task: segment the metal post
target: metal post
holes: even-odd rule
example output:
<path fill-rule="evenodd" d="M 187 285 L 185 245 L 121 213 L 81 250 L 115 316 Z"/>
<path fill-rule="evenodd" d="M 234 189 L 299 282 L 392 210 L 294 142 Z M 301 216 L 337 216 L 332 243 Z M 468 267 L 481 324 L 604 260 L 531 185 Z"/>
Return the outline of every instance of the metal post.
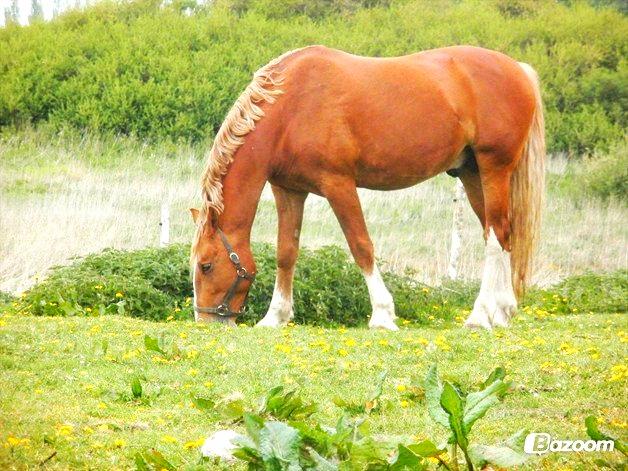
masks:
<path fill-rule="evenodd" d="M 161 206 L 161 217 L 159 225 L 160 225 L 160 246 L 163 247 L 169 244 L 170 221 L 169 220 L 169 206 L 168 202 L 163 202 Z"/>
<path fill-rule="evenodd" d="M 450 256 L 448 271 L 448 277 L 453 280 L 457 279 L 459 267 L 459 260 L 462 243 L 462 202 L 465 197 L 465 193 L 463 185 L 461 181 L 457 178 L 456 183 L 454 201 L 453 219 L 451 239 Z"/>

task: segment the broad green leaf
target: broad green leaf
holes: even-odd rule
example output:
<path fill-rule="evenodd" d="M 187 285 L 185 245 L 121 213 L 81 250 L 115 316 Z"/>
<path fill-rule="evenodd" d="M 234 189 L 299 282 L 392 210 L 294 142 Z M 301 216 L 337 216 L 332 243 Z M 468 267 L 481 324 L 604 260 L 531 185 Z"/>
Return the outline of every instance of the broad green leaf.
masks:
<path fill-rule="evenodd" d="M 328 455 L 334 440 L 332 433 L 324 430 L 319 423 L 312 427 L 301 421 L 296 422 L 292 421 L 288 424 L 298 430 L 300 434 L 303 444 L 314 449 L 319 453 L 323 455 Z"/>
<path fill-rule="evenodd" d="M 488 409 L 499 401 L 499 397 L 508 389 L 509 385 L 498 379 L 486 388 L 480 391 L 468 394 L 464 409 L 464 422 L 465 432 L 467 435 L 475 421 L 484 416 Z"/>
<path fill-rule="evenodd" d="M 244 410 L 244 403 L 242 398 L 239 395 L 235 397 L 227 397 L 216 403 L 214 409 L 224 420 L 237 421 L 241 420 L 245 411 Z"/>
<path fill-rule="evenodd" d="M 529 432 L 527 429 L 521 429 L 506 440 L 503 445 L 508 447 L 516 451 L 523 452 L 524 449 L 525 439 Z"/>
<path fill-rule="evenodd" d="M 144 344 L 146 349 L 150 351 L 154 351 L 162 354 L 166 353 L 160 348 L 159 344 L 158 339 L 145 334 L 144 339 Z"/>
<path fill-rule="evenodd" d="M 144 459 L 149 463 L 153 465 L 155 468 L 160 470 L 175 471 L 176 469 L 170 462 L 166 460 L 164 456 L 158 451 L 154 449 L 151 449 L 143 454 Z"/>
<path fill-rule="evenodd" d="M 586 431 L 590 438 L 597 441 L 610 440 L 614 442 L 615 449 L 616 449 L 625 455 L 628 453 L 628 448 L 625 442 L 610 436 L 600 431 L 597 422 L 597 418 L 594 416 L 589 416 L 585 418 Z"/>
<path fill-rule="evenodd" d="M 309 417 L 316 411 L 316 405 L 312 403 L 306 403 L 297 395 L 296 391 L 285 391 L 283 386 L 277 386 L 269 391 L 261 403 L 259 411 L 259 415 L 268 414 L 278 419 L 288 419 L 297 420 Z"/>
<path fill-rule="evenodd" d="M 243 421 L 249 437 L 253 440 L 256 445 L 259 445 L 260 436 L 260 432 L 264 425 L 264 420 L 260 416 L 249 413 L 243 413 Z"/>
<path fill-rule="evenodd" d="M 497 380 L 504 380 L 506 373 L 505 369 L 502 366 L 498 367 L 490 373 L 486 380 L 482 383 L 482 385 L 481 389 L 485 389 L 486 388 L 492 384 Z"/>
<path fill-rule="evenodd" d="M 473 462 L 479 466 L 483 466 L 487 464 L 491 464 L 503 468 L 508 468 L 522 465 L 528 460 L 530 456 L 524 453 L 519 452 L 505 446 L 470 445 L 468 451 L 470 457 Z"/>
<path fill-rule="evenodd" d="M 237 447 L 232 451 L 232 455 L 237 458 L 253 465 L 257 465 L 259 468 L 263 468 L 263 463 L 258 446 L 251 438 L 251 437 L 239 435 L 233 439 L 233 444 Z"/>
<path fill-rule="evenodd" d="M 311 448 L 307 450 L 310 458 L 314 464 L 313 471 L 338 471 L 338 465 L 337 465 L 326 459 L 322 456 L 315 450 Z"/>
<path fill-rule="evenodd" d="M 439 455 L 445 452 L 447 450 L 437 447 L 431 440 L 424 440 L 418 443 L 412 444 L 407 446 L 411 451 L 420 456 L 425 457 L 434 457 Z"/>
<path fill-rule="evenodd" d="M 396 454 L 392 460 L 388 469 L 391 471 L 417 471 L 426 469 L 426 465 L 421 457 L 414 453 L 409 447 L 399 444 Z"/>
<path fill-rule="evenodd" d="M 134 460 L 136 467 L 137 471 L 150 471 L 147 463 L 142 454 L 138 452 L 134 456 Z"/>
<path fill-rule="evenodd" d="M 281 422 L 271 421 L 265 423 L 264 427 L 260 430 L 260 443 L 259 448 L 261 456 L 268 469 L 287 470 L 292 471 L 301 469 L 299 462 L 299 449 L 301 442 L 299 432 L 295 429 Z"/>
<path fill-rule="evenodd" d="M 594 416 L 589 416 L 585 418 L 586 431 L 589 437 L 594 440 L 598 441 L 603 440 L 612 440 L 612 438 L 607 435 L 602 433 L 599 429 L 597 422 L 597 418 Z"/>
<path fill-rule="evenodd" d="M 522 465 L 530 459 L 530 455 L 526 454 L 523 450 L 524 442 L 529 431 L 522 429 L 497 446 L 475 445 L 470 445 L 468 452 L 473 462 L 481 466 L 489 464 L 505 468 Z"/>
<path fill-rule="evenodd" d="M 370 401 L 374 401 L 378 400 L 381 396 L 383 392 L 383 386 L 387 376 L 388 372 L 386 371 L 381 371 L 376 381 L 375 386 L 369 398 Z"/>
<path fill-rule="evenodd" d="M 457 391 L 451 383 L 445 382 L 443 386 L 443 391 L 440 399 L 440 403 L 443 408 L 449 415 L 449 426 L 454 435 L 456 441 L 464 451 L 468 445 L 467 434 L 463 422 L 464 405 L 463 400 Z"/>
<path fill-rule="evenodd" d="M 214 408 L 215 404 L 213 400 L 205 398 L 198 396 L 193 396 L 192 398 L 192 402 L 197 409 L 207 411 L 205 410 L 210 410 Z"/>
<path fill-rule="evenodd" d="M 443 389 L 443 387 L 438 377 L 437 367 L 434 363 L 430 368 L 425 378 L 424 385 L 428 411 L 432 419 L 439 424 L 449 429 L 449 420 L 448 415 L 442 407 L 440 403 L 440 400 Z"/>
<path fill-rule="evenodd" d="M 349 461 L 354 469 L 381 469 L 389 464 L 387 459 L 388 451 L 388 446 L 384 443 L 380 441 L 376 441 L 370 437 L 364 437 L 352 441 L 349 448 Z"/>
<path fill-rule="evenodd" d="M 138 399 L 142 397 L 142 386 L 139 378 L 138 377 L 134 377 L 131 382 L 131 387 L 132 395 L 134 399 Z"/>

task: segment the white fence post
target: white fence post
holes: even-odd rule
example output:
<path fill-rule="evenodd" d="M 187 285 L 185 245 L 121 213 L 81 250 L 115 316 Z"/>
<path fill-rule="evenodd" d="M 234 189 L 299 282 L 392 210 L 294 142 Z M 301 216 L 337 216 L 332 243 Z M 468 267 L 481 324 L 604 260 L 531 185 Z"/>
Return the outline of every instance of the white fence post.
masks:
<path fill-rule="evenodd" d="M 164 201 L 161 206 L 161 216 L 159 226 L 160 224 L 160 246 L 163 247 L 169 244 L 169 239 L 170 226 L 169 213 L 169 205 L 167 201 Z"/>
<path fill-rule="evenodd" d="M 453 280 L 457 279 L 459 267 L 459 260 L 462 242 L 462 203 L 465 197 L 464 187 L 460 179 L 456 179 L 456 183 L 454 200 L 453 221 L 451 238 L 450 257 L 448 269 L 448 277 Z"/>

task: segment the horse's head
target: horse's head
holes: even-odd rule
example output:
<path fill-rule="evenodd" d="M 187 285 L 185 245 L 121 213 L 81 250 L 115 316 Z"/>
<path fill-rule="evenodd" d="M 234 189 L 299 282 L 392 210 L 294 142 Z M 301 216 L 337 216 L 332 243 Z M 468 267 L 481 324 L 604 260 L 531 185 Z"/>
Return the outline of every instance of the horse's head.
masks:
<path fill-rule="evenodd" d="M 203 211 L 191 209 L 192 216 L 197 228 L 195 240 L 192 246 L 191 261 L 191 267 L 193 279 L 195 319 L 199 321 L 218 321 L 235 326 L 235 319 L 244 309 L 247 295 L 255 276 L 255 265 L 250 249 L 246 246 L 232 246 L 227 237 L 217 225 L 216 214 L 213 210 Z"/>

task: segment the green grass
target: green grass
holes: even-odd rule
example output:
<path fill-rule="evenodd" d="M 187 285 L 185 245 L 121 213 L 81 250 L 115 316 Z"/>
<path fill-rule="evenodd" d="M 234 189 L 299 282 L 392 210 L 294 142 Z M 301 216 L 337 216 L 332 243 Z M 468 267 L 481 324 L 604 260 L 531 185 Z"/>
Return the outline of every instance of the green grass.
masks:
<path fill-rule="evenodd" d="M 423 400 L 406 400 L 404 387 L 419 386 L 429 366 L 437 361 L 442 377 L 469 386 L 483 380 L 490 369 L 503 364 L 515 385 L 511 394 L 474 427 L 473 438 L 477 443 L 496 443 L 522 428 L 548 433 L 557 438 L 585 439 L 584 418 L 591 413 L 601 417 L 605 429 L 626 437 L 627 335 L 625 314 L 591 314 L 538 316 L 530 309 L 517 317 L 512 328 L 491 333 L 470 331 L 438 320 L 429 328 L 404 327 L 397 333 L 352 329 L 327 329 L 299 326 L 276 330 L 199 325 L 181 321 L 157 323 L 113 316 L 94 318 L 59 318 L 1 315 L 0 325 L 0 469 L 32 469 L 56 451 L 46 465 L 48 469 L 86 468 L 109 469 L 133 467 L 133 454 L 154 447 L 183 469 L 200 466 L 198 448 L 185 445 L 231 425 L 219 423 L 216 415 L 193 408 L 191 394 L 216 399 L 239 391 L 251 407 L 268 388 L 280 384 L 299 388 L 303 397 L 321 405 L 315 419 L 332 426 L 343 411 L 331 403 L 334 396 L 358 401 L 368 395 L 380 370 L 388 370 L 383 410 L 369 418 L 374 434 L 447 438 L 430 420 Z M 531 464 L 530 469 L 594 469 L 593 454 L 553 454 Z M 163 337 L 168 352 L 177 344 L 179 357 L 170 361 L 144 347 L 144 335 Z M 138 375 L 143 386 L 145 402 L 132 401 L 130 381 Z"/>

